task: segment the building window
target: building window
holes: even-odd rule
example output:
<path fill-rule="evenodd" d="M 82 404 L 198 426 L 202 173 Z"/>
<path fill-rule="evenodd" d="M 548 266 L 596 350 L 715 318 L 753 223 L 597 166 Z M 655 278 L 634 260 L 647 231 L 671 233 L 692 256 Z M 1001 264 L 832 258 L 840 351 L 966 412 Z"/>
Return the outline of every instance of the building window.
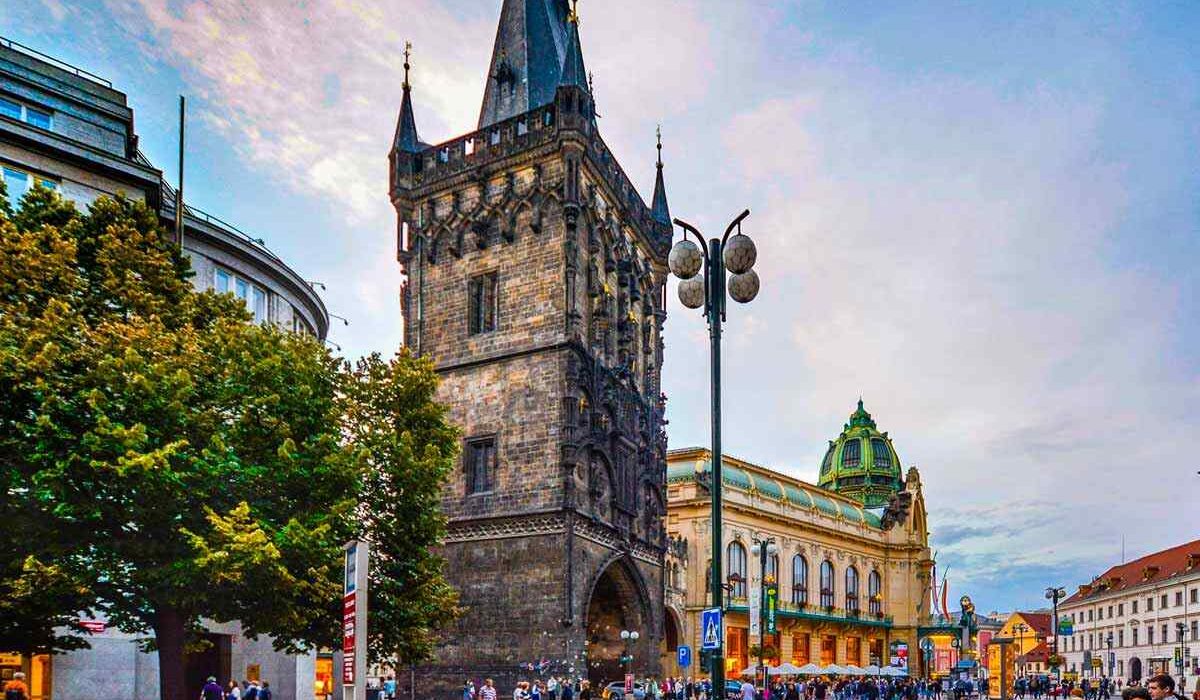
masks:
<path fill-rule="evenodd" d="M 861 459 L 861 439 L 853 439 L 847 441 L 844 445 L 842 455 L 842 466 L 847 467 L 856 467 L 860 465 Z"/>
<path fill-rule="evenodd" d="M 1200 596 L 1200 589 L 1190 589 L 1190 602 L 1195 603 L 1200 602 L 1200 598 L 1197 597 Z"/>
<path fill-rule="evenodd" d="M 1131 614 L 1137 614 L 1138 612 L 1138 602 L 1138 600 L 1131 601 Z"/>
<path fill-rule="evenodd" d="M 828 449 L 822 464 L 821 473 L 823 474 L 829 471 L 832 461 L 835 449 L 832 445 Z"/>
<path fill-rule="evenodd" d="M 1175 592 L 1175 606 L 1178 607 L 1183 605 L 1183 590 Z"/>
<path fill-rule="evenodd" d="M 766 572 L 766 576 L 775 581 L 778 582 L 779 578 L 779 560 L 777 555 L 769 555 L 767 561 Z"/>
<path fill-rule="evenodd" d="M 808 590 L 807 586 L 808 572 L 808 564 L 806 558 L 798 554 L 793 557 L 792 564 L 792 603 L 798 605 L 805 605 L 808 601 Z"/>
<path fill-rule="evenodd" d="M 1101 607 L 1097 609 L 1097 619 L 1098 619 L 1102 620 L 1104 615 L 1104 611 L 1103 607 Z"/>
<path fill-rule="evenodd" d="M 1148 625 L 1146 629 L 1147 631 L 1147 645 L 1154 645 L 1154 628 Z"/>
<path fill-rule="evenodd" d="M 873 570 L 869 573 L 868 580 L 869 610 L 871 614 L 877 616 L 882 614 L 881 577 L 877 570 Z"/>
<path fill-rule="evenodd" d="M 1198 628 L 1198 624 L 1196 620 L 1192 620 L 1190 624 L 1191 634 L 1192 641 L 1200 641 L 1200 636 L 1198 636 L 1198 632 L 1200 632 L 1200 628 Z"/>
<path fill-rule="evenodd" d="M 846 571 L 846 591 L 845 595 L 846 599 L 846 610 L 852 613 L 857 613 L 859 610 L 859 577 L 857 569 L 853 566 L 849 566 Z"/>
<path fill-rule="evenodd" d="M 1149 612 L 1154 609 L 1154 598 L 1146 598 L 1146 612 Z"/>
<path fill-rule="evenodd" d="M 1123 616 L 1124 614 L 1124 605 L 1123 603 L 1119 603 L 1117 607 L 1117 612 L 1118 616 Z"/>
<path fill-rule="evenodd" d="M 827 560 L 822 562 L 820 569 L 820 601 L 822 606 L 829 608 L 834 607 L 834 569 L 832 563 Z"/>
<path fill-rule="evenodd" d="M 810 662 L 811 658 L 810 643 L 811 637 L 806 632 L 792 635 L 792 659 L 791 664 L 799 666 L 803 666 Z"/>
<path fill-rule="evenodd" d="M 60 185 L 56 182 L 35 174 L 5 165 L 2 169 L 3 180 L 7 191 L 7 198 L 10 205 L 16 207 L 22 199 L 36 184 L 54 191 L 60 191 Z"/>
<path fill-rule="evenodd" d="M 468 494 L 479 494 L 492 492 L 495 486 L 495 477 L 497 456 L 495 436 L 468 441 L 464 455 Z"/>
<path fill-rule="evenodd" d="M 268 309 L 268 292 L 263 288 L 227 270 L 218 267 L 214 269 L 214 276 L 213 285 L 216 292 L 221 294 L 232 293 L 244 303 L 253 316 L 253 320 L 258 323 L 265 323 L 269 320 Z"/>
<path fill-rule="evenodd" d="M 731 585 L 731 598 L 747 598 L 747 555 L 746 550 L 740 542 L 734 541 L 727 546 L 727 562 L 728 580 Z"/>
<path fill-rule="evenodd" d="M 1088 613 L 1088 622 L 1093 621 L 1094 612 L 1091 608 L 1087 611 Z"/>
<path fill-rule="evenodd" d="M 1122 677 L 1125 675 L 1124 666 L 1124 659 L 1118 660 L 1117 664 L 1118 672 L 1118 677 Z"/>
<path fill-rule="evenodd" d="M 1137 647 L 1139 644 L 1139 629 L 1135 627 L 1131 629 L 1132 639 L 1132 646 Z"/>
<path fill-rule="evenodd" d="M 872 438 L 871 442 L 872 452 L 873 453 L 872 460 L 874 467 L 879 468 L 890 468 L 892 463 L 889 450 L 885 441 L 880 438 Z"/>
<path fill-rule="evenodd" d="M 53 119 L 52 114 L 6 98 L 0 97 L 0 114 L 32 125 L 47 130 L 52 129 Z"/>
<path fill-rule="evenodd" d="M 469 325 L 469 334 L 474 335 L 496 331 L 496 324 L 498 305 L 497 291 L 498 287 L 498 275 L 494 272 L 473 277 L 469 282 L 469 301 L 468 305 Z"/>
<path fill-rule="evenodd" d="M 1160 609 L 1166 609 L 1168 606 L 1168 594 L 1162 594 L 1160 598 Z"/>
<path fill-rule="evenodd" d="M 1170 642 L 1170 638 L 1168 632 L 1168 624 L 1161 624 L 1161 643 L 1165 644 Z"/>
<path fill-rule="evenodd" d="M 1124 647 L 1124 630 L 1119 628 L 1117 635 L 1117 647 Z"/>

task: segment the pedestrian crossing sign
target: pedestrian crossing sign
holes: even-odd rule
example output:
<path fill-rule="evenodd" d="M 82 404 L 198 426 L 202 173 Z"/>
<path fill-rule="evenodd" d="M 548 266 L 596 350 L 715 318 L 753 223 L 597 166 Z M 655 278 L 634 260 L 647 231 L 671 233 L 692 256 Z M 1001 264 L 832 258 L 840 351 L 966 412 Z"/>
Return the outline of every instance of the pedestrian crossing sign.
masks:
<path fill-rule="evenodd" d="M 720 608 L 711 608 L 702 610 L 702 644 L 701 648 L 704 650 L 719 650 L 722 645 L 722 617 Z"/>

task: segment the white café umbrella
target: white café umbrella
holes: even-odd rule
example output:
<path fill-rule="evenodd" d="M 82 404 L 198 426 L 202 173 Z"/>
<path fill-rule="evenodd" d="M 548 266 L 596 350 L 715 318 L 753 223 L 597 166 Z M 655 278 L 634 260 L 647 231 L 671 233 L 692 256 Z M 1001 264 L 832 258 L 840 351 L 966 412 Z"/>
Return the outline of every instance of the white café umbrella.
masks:
<path fill-rule="evenodd" d="M 868 675 L 882 675 L 882 669 L 877 664 L 872 664 L 862 670 Z"/>
<path fill-rule="evenodd" d="M 771 675 L 796 675 L 801 673 L 801 668 L 787 662 L 775 667 L 770 668 L 768 672 Z"/>
<path fill-rule="evenodd" d="M 797 672 L 798 675 L 821 675 L 823 672 L 822 668 L 816 664 L 811 662 L 802 666 L 801 666 Z"/>
<path fill-rule="evenodd" d="M 845 675 L 849 673 L 845 667 L 834 664 L 830 664 L 822 669 L 822 673 L 833 675 Z"/>
<path fill-rule="evenodd" d="M 852 664 L 849 664 L 844 667 L 847 673 L 851 675 L 863 675 L 867 672 L 862 668 Z"/>
<path fill-rule="evenodd" d="M 908 675 L 906 670 L 896 667 L 892 666 L 888 666 L 883 669 L 883 675 L 891 676 L 895 677 Z"/>

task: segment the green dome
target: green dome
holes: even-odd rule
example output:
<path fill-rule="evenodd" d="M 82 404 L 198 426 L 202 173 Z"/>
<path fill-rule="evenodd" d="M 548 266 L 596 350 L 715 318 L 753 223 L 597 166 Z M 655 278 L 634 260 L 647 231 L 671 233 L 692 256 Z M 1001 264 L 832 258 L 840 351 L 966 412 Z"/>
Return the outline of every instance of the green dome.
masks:
<path fill-rule="evenodd" d="M 856 410 L 838 438 L 831 442 L 821 465 L 818 485 L 857 500 L 869 508 L 884 507 L 892 495 L 901 490 L 903 482 L 900 459 L 887 433 L 881 433 L 860 399 Z"/>

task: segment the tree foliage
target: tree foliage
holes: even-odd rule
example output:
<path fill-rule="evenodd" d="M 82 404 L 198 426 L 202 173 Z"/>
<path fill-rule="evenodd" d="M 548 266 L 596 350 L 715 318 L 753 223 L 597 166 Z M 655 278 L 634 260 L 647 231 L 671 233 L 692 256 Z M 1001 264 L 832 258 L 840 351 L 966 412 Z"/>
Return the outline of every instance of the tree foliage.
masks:
<path fill-rule="evenodd" d="M 389 362 L 371 356 L 352 368 L 311 337 L 253 323 L 242 302 L 230 295 L 193 291 L 187 260 L 165 235 L 153 210 L 130 200 L 100 198 L 83 214 L 48 190 L 35 188 L 16 211 L 0 208 L 0 396 L 0 519 L 6 526 L 0 536 L 0 648 L 28 651 L 62 650 L 79 646 L 78 615 L 100 612 L 125 632 L 152 633 L 160 654 L 164 698 L 180 697 L 183 651 L 204 620 L 240 620 L 247 635 L 270 634 L 280 650 L 334 644 L 340 633 L 341 546 L 353 536 L 377 539 L 372 601 L 377 616 L 409 625 L 402 634 L 376 629 L 371 646 L 381 656 L 426 654 L 428 632 L 453 612 L 453 597 L 429 548 L 442 531 L 436 500 L 455 450 L 455 435 L 432 398 L 436 380 L 429 365 L 402 354 Z"/>

